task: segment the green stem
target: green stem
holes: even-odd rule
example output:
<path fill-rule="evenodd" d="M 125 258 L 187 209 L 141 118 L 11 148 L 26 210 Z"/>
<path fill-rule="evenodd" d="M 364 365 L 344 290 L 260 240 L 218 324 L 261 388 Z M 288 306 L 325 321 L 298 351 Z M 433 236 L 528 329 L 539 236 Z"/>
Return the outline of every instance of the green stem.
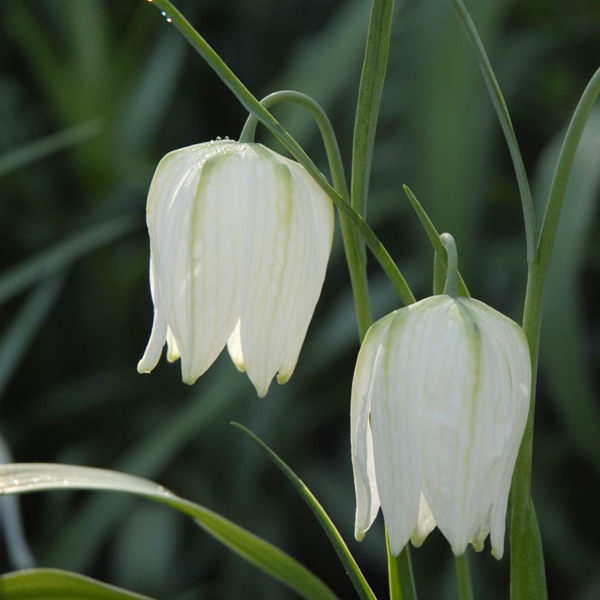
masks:
<path fill-rule="evenodd" d="M 471 580 L 469 568 L 469 564 L 467 552 L 466 552 L 461 555 L 455 557 L 455 565 L 458 587 L 458 594 L 459 600 L 474 600 Z"/>
<path fill-rule="evenodd" d="M 537 373 L 543 303 L 546 279 L 566 190 L 575 155 L 588 118 L 600 92 L 600 68 L 592 77 L 582 96 L 569 125 L 558 160 L 547 204 L 535 261 L 529 271 L 523 321 L 523 328 L 529 343 L 533 373 Z M 534 600 L 547 598 L 542 545 L 533 504 L 530 497 L 531 489 L 532 454 L 536 383 L 534 377 L 528 420 L 518 456 L 512 483 L 511 498 L 511 600 L 529 599 Z"/>
<path fill-rule="evenodd" d="M 518 184 L 521 200 L 525 227 L 528 265 L 534 261 L 537 242 L 537 228 L 532 198 L 527 175 L 509 112 L 504 98 L 483 44 L 473 21 L 462 0 L 451 0 L 452 5 L 469 41 L 475 49 L 479 66 L 499 120 L 506 141 L 508 146 Z"/>
<path fill-rule="evenodd" d="M 434 295 L 439 295 L 443 293 L 445 275 L 447 264 L 447 255 L 446 248 L 442 239 L 436 228 L 424 209 L 411 190 L 406 184 L 402 186 L 411 204 L 423 226 L 435 252 L 434 259 Z M 460 296 L 471 297 L 460 272 L 458 272 L 458 288 Z"/>
<path fill-rule="evenodd" d="M 372 230 L 363 219 L 326 180 L 306 153 L 296 141 L 243 84 L 206 41 L 174 6 L 169 0 L 153 0 L 153 4 L 160 10 L 164 11 L 173 24 L 234 94 L 245 109 L 256 116 L 261 123 L 279 140 L 295 159 L 302 165 L 329 196 L 337 207 L 361 234 L 369 248 L 398 293 L 404 304 L 409 304 L 415 301 L 414 295 L 398 268 L 385 248 Z"/>
<path fill-rule="evenodd" d="M 444 233 L 440 236 L 445 246 L 447 255 L 447 264 L 445 285 L 443 293 L 454 298 L 458 297 L 458 255 L 455 241 L 452 235 L 448 233 Z"/>
<path fill-rule="evenodd" d="M 390 600 L 417 600 L 417 596 L 412 567 L 409 544 L 404 547 L 398 557 L 393 556 L 390 550 L 388 537 L 386 532 L 386 546 L 388 561 L 389 584 L 390 592 Z"/>
<path fill-rule="evenodd" d="M 353 143 L 351 194 L 351 206 L 365 219 L 375 137 L 380 105 L 387 67 L 394 6 L 394 0 L 373 0 L 368 32 L 365 54 L 358 96 Z M 360 258 L 366 263 L 364 245 L 361 241 L 358 248 Z"/>
<path fill-rule="evenodd" d="M 282 102 L 292 102 L 300 105 L 310 113 L 319 128 L 325 147 L 333 183 L 335 189 L 344 199 L 348 203 L 349 197 L 343 164 L 336 136 L 330 121 L 322 107 L 313 99 L 305 94 L 294 91 L 283 90 L 270 94 L 261 100 L 261 105 L 268 109 L 275 104 Z M 366 269 L 362 268 L 362 262 L 358 254 L 353 227 L 347 216 L 339 211 L 340 222 L 345 252 L 347 260 L 355 302 L 360 338 L 363 339 L 372 322 L 372 314 Z M 258 122 L 256 115 L 250 114 L 240 136 L 240 142 L 253 142 Z"/>

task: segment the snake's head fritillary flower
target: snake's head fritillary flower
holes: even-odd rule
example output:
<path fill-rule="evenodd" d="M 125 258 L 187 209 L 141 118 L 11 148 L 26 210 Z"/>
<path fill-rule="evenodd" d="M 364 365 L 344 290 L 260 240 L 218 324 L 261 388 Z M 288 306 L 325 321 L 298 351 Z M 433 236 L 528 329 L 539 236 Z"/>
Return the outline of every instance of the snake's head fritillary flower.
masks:
<path fill-rule="evenodd" d="M 265 395 L 276 373 L 279 383 L 285 383 L 292 374 L 321 290 L 332 243 L 334 218 L 332 202 L 301 165 L 259 145 L 224 140 L 199 144 L 171 152 L 160 161 L 152 181 L 147 204 L 147 222 L 150 239 L 150 284 L 154 307 L 154 320 L 151 336 L 145 353 L 138 365 L 139 372 L 148 373 L 157 365 L 166 340 L 169 362 L 181 358 L 183 381 L 191 385 L 211 366 L 226 344 L 236 366 L 247 373 L 260 396 Z"/>
<path fill-rule="evenodd" d="M 507 504 L 513 470 L 527 419 L 531 386 L 531 367 L 527 341 L 521 328 L 511 320 L 483 303 L 473 299 L 439 294 L 389 314 L 371 327 L 359 353 L 353 382 L 351 412 L 352 457 L 357 501 L 355 536 L 360 540 L 372 524 L 381 505 L 393 555 L 398 555 L 410 538 L 418 546 L 437 524 L 457 556 L 462 554 L 470 541 L 478 551 L 482 549 L 485 538 L 490 534 L 492 553 L 499 560 L 503 555 Z"/>

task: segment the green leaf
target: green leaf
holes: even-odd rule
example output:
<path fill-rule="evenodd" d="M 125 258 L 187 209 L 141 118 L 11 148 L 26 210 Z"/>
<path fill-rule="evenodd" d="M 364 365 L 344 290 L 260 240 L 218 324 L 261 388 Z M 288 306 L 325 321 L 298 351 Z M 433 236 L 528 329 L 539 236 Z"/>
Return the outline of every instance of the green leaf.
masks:
<path fill-rule="evenodd" d="M 116 240 L 133 231 L 137 227 L 137 222 L 132 215 L 124 215 L 86 229 L 55 245 L 5 272 L 0 274 L 0 305 L 4 302 L 31 285 L 56 273 L 74 261 L 95 249 Z"/>
<path fill-rule="evenodd" d="M 355 123 L 353 144 L 351 200 L 352 206 L 361 216 L 365 217 L 376 130 L 381 100 L 387 67 L 394 6 L 394 0 L 373 0 L 365 54 L 360 84 Z"/>
<path fill-rule="evenodd" d="M 0 598 L 8 600 L 145 600 L 151 600 L 146 596 L 136 594 L 95 580 L 84 576 L 56 569 L 29 569 L 6 574 L 0 577 Z"/>
<path fill-rule="evenodd" d="M 540 363 L 549 382 L 548 390 L 563 423 L 580 453 L 600 467 L 600 410 L 595 393 L 594 372 L 585 351 L 592 339 L 586 325 L 583 297 L 583 276 L 588 247 L 592 239 L 598 207 L 598 196 L 600 186 L 600 106 L 592 112 L 580 143 L 570 178 L 556 236 L 555 248 L 547 277 L 542 329 L 543 343 L 540 348 Z M 535 194 L 540 198 L 548 195 L 560 148 L 558 137 L 543 155 L 535 182 Z"/>
<path fill-rule="evenodd" d="M 255 434 L 239 423 L 231 422 L 232 426 L 240 430 L 262 449 L 287 478 L 310 508 L 327 535 L 347 572 L 360 598 L 367 600 L 376 600 L 375 596 L 338 530 L 322 506 L 307 486 L 285 462 Z"/>
<path fill-rule="evenodd" d="M 97 490 L 123 492 L 141 496 L 168 505 L 191 517 L 208 533 L 249 562 L 297 592 L 302 597 L 308 600 L 337 600 L 335 594 L 319 579 L 294 559 L 279 549 L 207 508 L 183 499 L 151 481 L 121 473 L 100 469 L 57 464 L 23 464 L 0 465 L 0 494 L 21 493 L 61 489 Z"/>

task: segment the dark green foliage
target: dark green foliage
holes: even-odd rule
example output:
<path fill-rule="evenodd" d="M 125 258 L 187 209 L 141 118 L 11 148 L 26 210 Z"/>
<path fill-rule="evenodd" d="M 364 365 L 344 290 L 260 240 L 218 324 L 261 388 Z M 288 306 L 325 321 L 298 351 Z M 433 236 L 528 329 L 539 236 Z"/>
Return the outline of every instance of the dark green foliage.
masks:
<path fill-rule="evenodd" d="M 180 495 L 208 506 L 284 549 L 327 582 L 341 598 L 352 598 L 353 590 L 325 536 L 302 501 L 262 453 L 228 426 L 231 419 L 246 424 L 271 446 L 311 488 L 339 528 L 378 597 L 385 597 L 386 571 L 383 532 L 379 523 L 360 545 L 352 540 L 354 504 L 348 433 L 350 384 L 359 341 L 340 236 L 335 242 L 324 290 L 292 381 L 261 400 L 225 354 L 192 389 L 182 384 L 178 366 L 162 362 L 152 375 L 142 377 L 134 370 L 150 331 L 152 311 L 147 279 L 148 243 L 144 225 L 144 200 L 154 167 L 167 151 L 214 137 L 237 137 L 247 116 L 230 93 L 153 8 L 141 0 L 5 0 L 0 4 L 0 297 L 0 433 L 17 461 L 63 462 L 116 469 L 157 480 Z M 433 251 L 401 188 L 407 182 L 439 230 L 452 232 L 458 243 L 461 271 L 472 295 L 520 320 L 525 284 L 525 243 L 518 190 L 507 149 L 473 54 L 447 1 L 407 0 L 397 5 L 370 182 L 369 221 L 405 274 L 418 299 L 430 293 Z M 535 433 L 533 495 L 544 540 L 551 597 L 590 600 L 600 595 L 598 492 L 600 488 L 599 313 L 595 284 L 600 266 L 597 240 L 600 160 L 600 120 L 594 115 L 575 166 L 548 284 Z M 75 570 L 137 592 L 165 599 L 290 599 L 294 596 L 226 551 L 182 517 L 124 496 L 67 493 L 29 496 L 22 500 L 27 537 L 40 566 Z M 366 0 L 209 0 L 182 0 L 177 4 L 258 98 L 283 87 L 314 95 L 331 117 L 349 171 L 355 106 L 369 13 Z M 595 0 L 562 3 L 473 0 L 468 2 L 511 111 L 540 218 L 556 155 L 556 144 L 590 76 L 599 65 L 600 11 Z M 452 557 L 444 540 L 436 533 L 412 557 L 421 598 L 456 598 Z M 508 560 L 496 563 L 487 551 L 470 559 L 476 598 L 494 600 L 508 597 Z M 273 110 L 327 174 L 324 152 L 314 125 L 294 106 Z M 375 318 L 400 305 L 375 262 L 369 260 Z M 66 144 L 20 154 L 28 145 L 63 131 Z M 13 569 L 1 545 L 0 572 Z M 82 139 L 71 128 L 92 123 Z M 259 128 L 258 139 L 273 141 Z"/>

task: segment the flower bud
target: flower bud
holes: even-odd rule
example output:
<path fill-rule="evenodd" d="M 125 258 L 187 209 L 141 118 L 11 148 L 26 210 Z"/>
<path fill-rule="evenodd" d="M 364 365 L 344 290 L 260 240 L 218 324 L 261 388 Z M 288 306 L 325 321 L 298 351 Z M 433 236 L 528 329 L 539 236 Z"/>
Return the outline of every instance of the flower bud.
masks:
<path fill-rule="evenodd" d="M 420 545 L 436 524 L 447 539 L 456 555 L 463 554 L 469 541 L 480 551 L 489 532 L 493 555 L 500 560 L 503 554 L 507 504 L 513 470 L 527 419 L 531 387 L 531 365 L 527 341 L 521 328 L 505 316 L 477 300 L 440 295 L 428 298 L 392 313 L 375 323 L 368 332 L 358 356 L 352 388 L 351 421 L 352 458 L 357 502 L 355 534 L 361 540 L 382 507 L 392 553 L 397 556 L 411 537 L 414 545 Z"/>
<path fill-rule="evenodd" d="M 169 362 L 181 357 L 183 381 L 191 385 L 211 366 L 226 344 L 237 369 L 246 371 L 260 396 L 265 396 L 274 375 L 284 384 L 292 374 L 322 286 L 332 242 L 334 218 L 332 202 L 300 164 L 283 157 L 259 144 L 248 144 L 225 140 L 199 144 L 171 152 L 160 161 L 153 178 L 147 202 L 147 221 L 150 239 L 150 284 L 154 307 L 154 319 L 151 337 L 145 353 L 138 366 L 139 373 L 148 373 L 156 366 L 166 340 Z"/>

